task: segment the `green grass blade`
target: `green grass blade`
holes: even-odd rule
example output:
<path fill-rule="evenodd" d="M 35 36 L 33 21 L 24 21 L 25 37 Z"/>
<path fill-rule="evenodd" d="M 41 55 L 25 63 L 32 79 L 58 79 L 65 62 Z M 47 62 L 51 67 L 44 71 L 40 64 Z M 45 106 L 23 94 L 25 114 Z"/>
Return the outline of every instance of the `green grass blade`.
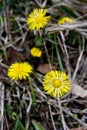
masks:
<path fill-rule="evenodd" d="M 33 119 L 32 123 L 35 129 L 36 130 L 45 130 L 41 125 L 41 124 L 34 120 Z"/>

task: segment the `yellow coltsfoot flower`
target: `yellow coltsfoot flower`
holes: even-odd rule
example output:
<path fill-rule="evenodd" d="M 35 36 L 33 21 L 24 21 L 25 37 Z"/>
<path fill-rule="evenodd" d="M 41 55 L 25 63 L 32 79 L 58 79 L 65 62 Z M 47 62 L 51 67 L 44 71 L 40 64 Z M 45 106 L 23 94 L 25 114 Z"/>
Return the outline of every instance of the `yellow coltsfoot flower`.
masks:
<path fill-rule="evenodd" d="M 61 18 L 59 21 L 58 19 L 58 23 L 59 25 L 67 23 L 75 23 L 76 21 L 76 20 L 68 17 L 65 17 Z"/>
<path fill-rule="evenodd" d="M 42 28 L 47 24 L 50 19 L 50 16 L 46 16 L 46 9 L 34 9 L 33 12 L 30 13 L 28 19 L 27 17 L 27 22 L 26 20 L 28 27 L 29 25 L 29 29 L 32 30 L 37 29 L 35 30 L 40 30 L 40 28 Z"/>
<path fill-rule="evenodd" d="M 63 95 L 68 93 L 70 90 L 70 81 L 68 77 L 68 75 L 66 75 L 66 73 L 55 70 L 53 71 L 51 71 L 46 74 L 44 78 L 43 83 L 44 90 L 46 93 L 47 94 L 55 98 L 58 96 L 58 97 L 62 97 Z"/>
<path fill-rule="evenodd" d="M 42 51 L 38 48 L 34 47 L 30 50 L 30 54 L 34 57 L 41 57 L 42 53 Z"/>
<path fill-rule="evenodd" d="M 32 71 L 32 66 L 26 62 L 21 62 L 23 63 L 15 62 L 17 63 L 13 63 L 8 69 L 8 77 L 12 79 L 13 80 L 19 80 L 26 79 Z"/>

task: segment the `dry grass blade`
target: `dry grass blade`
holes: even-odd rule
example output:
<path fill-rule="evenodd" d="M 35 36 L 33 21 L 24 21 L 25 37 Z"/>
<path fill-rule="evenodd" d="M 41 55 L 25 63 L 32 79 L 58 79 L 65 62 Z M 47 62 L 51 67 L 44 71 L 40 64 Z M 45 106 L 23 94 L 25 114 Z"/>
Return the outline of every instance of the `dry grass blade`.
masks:
<path fill-rule="evenodd" d="M 83 13 L 87 13 L 87 3 L 83 3 L 82 5 L 82 2 L 77 0 L 70 1 L 68 0 L 64 0 L 65 4 L 69 4 L 67 5 L 70 6 L 70 7 L 75 9 L 75 10 Z"/>
<path fill-rule="evenodd" d="M 87 25 L 87 22 L 83 21 L 85 22 L 79 22 L 72 24 L 66 24 L 62 25 L 52 24 L 48 26 L 50 27 L 47 27 L 45 31 L 47 32 L 45 33 L 52 33 L 65 30 L 75 30 L 80 33 L 84 35 L 86 38 L 87 36 L 87 30 L 83 28 L 85 27 L 86 29 Z"/>
<path fill-rule="evenodd" d="M 29 99 L 30 101 L 26 111 L 28 113 L 26 114 L 29 115 L 31 108 L 32 104 L 32 101 L 31 94 L 28 89 L 27 89 L 29 97 Z M 30 123 L 30 121 L 29 116 L 27 116 L 27 121 L 26 126 L 26 130 L 28 130 Z"/>
<path fill-rule="evenodd" d="M 0 130 L 3 130 L 3 127 L 4 123 L 3 125 L 4 113 L 4 85 L 1 81 L 0 84 Z"/>
<path fill-rule="evenodd" d="M 82 121 L 78 118 L 74 117 L 72 113 L 67 109 L 63 107 L 62 108 L 63 112 L 70 116 L 71 117 L 76 121 L 82 126 L 85 128 L 87 128 L 87 124 Z M 60 109 L 59 105 L 57 105 L 57 101 L 51 100 L 50 101 L 49 99 L 48 104 L 55 106 L 55 108 Z"/>
<path fill-rule="evenodd" d="M 76 75 L 79 68 L 79 65 L 81 61 L 84 50 L 85 49 L 83 49 L 80 54 L 77 62 L 76 68 L 73 75 L 72 80 L 73 82 L 75 79 Z"/>

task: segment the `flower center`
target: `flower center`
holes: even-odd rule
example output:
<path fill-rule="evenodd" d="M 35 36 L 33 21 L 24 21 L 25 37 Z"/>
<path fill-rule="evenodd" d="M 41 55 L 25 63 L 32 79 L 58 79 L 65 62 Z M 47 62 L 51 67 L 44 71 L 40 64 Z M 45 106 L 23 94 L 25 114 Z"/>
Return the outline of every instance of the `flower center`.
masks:
<path fill-rule="evenodd" d="M 17 73 L 21 73 L 22 72 L 22 68 L 21 67 L 17 67 L 16 70 Z"/>
<path fill-rule="evenodd" d="M 60 87 L 61 83 L 62 82 L 58 79 L 55 79 L 53 82 L 53 86 L 57 88 Z"/>
<path fill-rule="evenodd" d="M 37 23 L 41 21 L 42 17 L 41 16 L 37 16 L 36 19 L 36 21 Z"/>

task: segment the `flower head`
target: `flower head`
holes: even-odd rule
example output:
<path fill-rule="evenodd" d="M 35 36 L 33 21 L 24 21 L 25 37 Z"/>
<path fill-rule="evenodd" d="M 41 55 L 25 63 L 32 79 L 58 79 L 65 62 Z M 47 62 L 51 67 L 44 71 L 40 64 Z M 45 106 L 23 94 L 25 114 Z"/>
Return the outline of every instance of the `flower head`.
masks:
<path fill-rule="evenodd" d="M 59 26 L 60 24 L 71 23 L 75 23 L 76 21 L 76 20 L 68 17 L 64 17 L 59 20 L 58 21 Z"/>
<path fill-rule="evenodd" d="M 34 57 L 41 57 L 42 53 L 42 51 L 38 48 L 34 47 L 30 50 L 30 54 Z"/>
<path fill-rule="evenodd" d="M 70 81 L 68 77 L 68 75 L 67 75 L 63 72 L 62 72 L 55 70 L 53 71 L 48 72 L 46 75 L 45 75 L 43 83 L 44 89 L 46 93 L 47 94 L 55 98 L 58 96 L 59 97 L 61 97 L 65 94 L 69 92 L 70 88 Z"/>
<path fill-rule="evenodd" d="M 32 66 L 26 62 L 19 63 L 17 62 L 15 63 L 14 63 L 9 67 L 8 72 L 8 77 L 12 79 L 12 80 L 16 80 L 14 79 L 19 80 L 26 79 L 32 71 Z"/>
<path fill-rule="evenodd" d="M 48 22 L 50 20 L 50 16 L 45 16 L 46 14 L 46 9 L 34 9 L 33 12 L 30 13 L 28 18 L 27 19 L 26 23 L 27 21 L 27 25 L 28 25 L 30 30 L 35 30 L 33 29 L 39 30 L 39 29 L 44 27 Z"/>

